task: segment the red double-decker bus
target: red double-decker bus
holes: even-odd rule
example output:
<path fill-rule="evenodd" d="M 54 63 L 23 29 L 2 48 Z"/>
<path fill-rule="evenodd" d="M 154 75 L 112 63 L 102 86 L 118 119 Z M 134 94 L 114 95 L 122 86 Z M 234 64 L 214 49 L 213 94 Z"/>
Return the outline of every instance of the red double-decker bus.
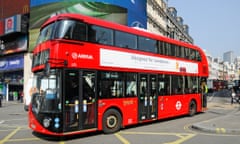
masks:
<path fill-rule="evenodd" d="M 69 135 L 83 133 L 100 130 L 106 133 L 112 133 L 118 131 L 123 127 L 156 120 L 184 115 L 193 115 L 198 112 L 203 112 L 203 107 L 202 96 L 200 88 L 200 80 L 208 78 L 208 65 L 206 57 L 204 53 L 199 47 L 140 30 L 90 17 L 77 14 L 61 14 L 51 18 L 42 25 L 36 47 L 33 52 L 33 61 L 32 70 L 36 82 L 32 90 L 32 99 L 29 108 L 29 125 L 34 131 L 50 135 Z"/>

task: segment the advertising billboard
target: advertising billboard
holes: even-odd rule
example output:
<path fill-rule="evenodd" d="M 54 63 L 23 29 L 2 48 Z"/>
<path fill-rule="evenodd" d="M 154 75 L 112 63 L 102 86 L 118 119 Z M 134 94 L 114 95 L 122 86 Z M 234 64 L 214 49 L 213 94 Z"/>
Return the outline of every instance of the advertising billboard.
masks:
<path fill-rule="evenodd" d="M 3 51 L 1 51 L 1 54 L 4 55 L 26 51 L 27 51 L 28 47 L 28 28 L 29 18 L 30 4 L 30 0 L 0 0 L 0 8 L 1 12 L 0 17 L 0 33 L 1 41 L 4 47 Z"/>
<path fill-rule="evenodd" d="M 21 32 L 21 15 L 15 15 L 11 17 L 5 19 L 5 34 L 16 32 Z"/>
<path fill-rule="evenodd" d="M 12 57 L 14 56 L 3 58 L 0 59 L 0 71 L 8 71 L 16 69 L 22 69 L 24 64 L 24 59 L 23 55 L 19 55 L 21 56 L 16 56 Z"/>
<path fill-rule="evenodd" d="M 128 20 L 127 25 L 129 26 L 133 26 L 137 24 L 142 27 L 146 29 L 146 21 L 147 17 L 146 10 L 146 0 L 96 0 L 31 0 L 30 3 L 31 11 L 32 13 L 32 8 L 41 7 L 49 7 L 49 3 L 53 7 L 52 12 L 70 12 L 81 13 L 98 17 L 100 15 L 107 14 L 107 12 L 112 12 L 116 11 L 114 7 L 111 8 L 111 4 L 113 7 L 113 5 L 121 7 L 127 9 L 127 16 L 128 14 L 127 22 Z M 97 4 L 95 3 L 102 3 L 108 5 L 107 9 L 101 9 L 101 7 L 92 7 L 93 6 Z M 90 7 L 86 7 L 87 5 L 91 5 L 91 8 Z"/>
<path fill-rule="evenodd" d="M 18 14 L 24 14 L 29 13 L 29 6 L 30 0 L 0 0 L 0 11 L 1 9 L 0 19 L 3 18 L 11 17 L 12 16 Z"/>
<path fill-rule="evenodd" d="M 125 1 L 119 0 L 31 0 L 30 3 L 31 14 L 30 17 L 30 39 L 29 43 L 31 51 L 33 48 L 39 32 L 39 29 L 43 22 L 47 20 L 50 17 L 62 13 L 78 13 L 94 17 L 96 17 L 121 24 L 133 27 L 137 27 L 146 28 L 147 26 L 146 2 L 146 0 L 123 0 Z"/>
<path fill-rule="evenodd" d="M 4 45 L 5 49 L 4 50 L 2 53 L 4 55 L 15 53 L 20 53 L 18 52 L 26 51 L 28 47 L 28 36 L 26 35 L 21 35 L 19 34 L 18 36 L 14 37 L 15 36 L 9 37 L 7 41 L 5 39 L 4 41 Z"/>

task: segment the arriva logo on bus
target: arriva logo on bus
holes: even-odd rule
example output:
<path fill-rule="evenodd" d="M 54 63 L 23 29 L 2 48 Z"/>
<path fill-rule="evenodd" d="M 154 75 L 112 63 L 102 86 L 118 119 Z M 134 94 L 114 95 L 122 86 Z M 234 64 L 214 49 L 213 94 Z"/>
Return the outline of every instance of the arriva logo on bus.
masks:
<path fill-rule="evenodd" d="M 93 59 L 93 55 L 89 54 L 86 54 L 74 52 L 71 54 L 72 58 L 76 60 L 77 59 L 87 59 L 92 60 Z"/>

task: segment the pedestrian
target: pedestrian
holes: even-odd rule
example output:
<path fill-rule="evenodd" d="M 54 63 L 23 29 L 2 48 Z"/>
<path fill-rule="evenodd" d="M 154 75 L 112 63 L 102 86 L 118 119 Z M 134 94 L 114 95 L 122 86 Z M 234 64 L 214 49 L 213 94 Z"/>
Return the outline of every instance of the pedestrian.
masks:
<path fill-rule="evenodd" d="M 20 93 L 20 102 L 23 103 L 23 100 L 24 94 L 22 90 Z"/>
<path fill-rule="evenodd" d="M 204 112 L 207 108 L 207 98 L 208 88 L 206 84 L 206 81 L 204 80 L 203 79 L 201 83 L 202 97 L 202 105 Z"/>
<path fill-rule="evenodd" d="M 235 103 L 234 102 L 234 98 L 235 100 L 236 94 L 234 88 L 232 88 L 231 91 L 231 104 Z"/>

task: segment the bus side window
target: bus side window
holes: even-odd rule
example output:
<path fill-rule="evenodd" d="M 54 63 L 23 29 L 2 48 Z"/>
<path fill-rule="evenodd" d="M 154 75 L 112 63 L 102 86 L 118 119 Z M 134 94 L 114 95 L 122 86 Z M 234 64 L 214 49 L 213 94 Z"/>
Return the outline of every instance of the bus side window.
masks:
<path fill-rule="evenodd" d="M 88 33 L 88 41 L 92 42 L 97 43 L 108 45 L 113 45 L 113 30 L 97 26 L 93 25 L 91 26 L 89 26 Z"/>
<path fill-rule="evenodd" d="M 137 49 L 137 36 L 132 34 L 127 33 L 119 31 L 115 31 L 115 44 L 116 46 L 126 48 Z"/>
<path fill-rule="evenodd" d="M 173 44 L 169 44 L 170 46 L 170 52 L 171 50 L 170 56 L 176 56 L 177 55 L 176 46 Z"/>
<path fill-rule="evenodd" d="M 168 78 L 171 78 L 167 75 L 159 75 L 158 78 L 158 84 L 159 88 L 158 91 L 159 95 L 169 95 L 170 93 L 170 86 L 169 88 L 170 79 Z"/>
<path fill-rule="evenodd" d="M 164 51 L 163 46 L 163 42 L 159 41 L 157 43 L 157 53 L 159 54 L 163 54 L 163 49 Z"/>
<path fill-rule="evenodd" d="M 72 32 L 72 39 L 76 40 L 85 41 L 86 39 L 86 35 L 87 37 L 86 32 L 86 25 L 82 23 L 76 23 Z"/>
<path fill-rule="evenodd" d="M 172 93 L 175 94 L 183 94 L 184 92 L 184 79 L 183 78 L 185 77 L 181 76 L 172 76 L 172 86 L 171 84 L 172 89 Z"/>
<path fill-rule="evenodd" d="M 170 43 L 166 43 L 165 41 L 165 48 L 164 46 L 165 50 L 164 56 L 165 55 L 171 56 L 172 55 L 171 52 L 171 44 Z"/>
<path fill-rule="evenodd" d="M 84 80 L 83 78 L 83 91 L 84 89 L 83 95 L 84 99 L 91 100 L 92 100 L 93 97 L 94 99 L 95 91 L 95 73 L 93 72 L 84 71 L 83 76 Z"/>
<path fill-rule="evenodd" d="M 133 97 L 137 96 L 137 75 L 134 73 L 126 73 L 126 79 L 125 83 L 126 87 L 125 85 L 126 89 L 125 87 L 126 91 L 126 96 L 129 97 Z"/>
<path fill-rule="evenodd" d="M 141 50 L 151 52 L 156 53 L 157 50 L 156 49 L 157 45 L 157 41 L 146 37 L 139 36 L 138 39 L 138 49 Z"/>
<path fill-rule="evenodd" d="M 196 59 L 197 61 L 201 61 L 202 60 L 201 57 L 200 53 L 197 51 L 196 54 Z"/>
<path fill-rule="evenodd" d="M 103 98 L 110 98 L 112 95 L 111 85 L 112 87 L 111 81 L 105 80 L 101 80 L 100 83 L 100 87 L 99 85 L 100 91 L 100 97 Z"/>
<path fill-rule="evenodd" d="M 190 49 L 185 47 L 184 50 L 184 52 L 185 58 L 189 60 L 190 58 Z"/>
<path fill-rule="evenodd" d="M 124 73 L 116 72 L 100 72 L 99 93 L 100 97 L 103 98 L 116 98 L 123 97 L 123 81 L 122 74 Z"/>
<path fill-rule="evenodd" d="M 185 58 L 184 48 L 185 50 L 185 48 L 181 46 L 179 46 L 180 52 L 179 50 L 179 55 L 181 58 Z"/>
<path fill-rule="evenodd" d="M 196 60 L 196 51 L 195 50 L 191 50 L 190 57 L 191 60 Z"/>

